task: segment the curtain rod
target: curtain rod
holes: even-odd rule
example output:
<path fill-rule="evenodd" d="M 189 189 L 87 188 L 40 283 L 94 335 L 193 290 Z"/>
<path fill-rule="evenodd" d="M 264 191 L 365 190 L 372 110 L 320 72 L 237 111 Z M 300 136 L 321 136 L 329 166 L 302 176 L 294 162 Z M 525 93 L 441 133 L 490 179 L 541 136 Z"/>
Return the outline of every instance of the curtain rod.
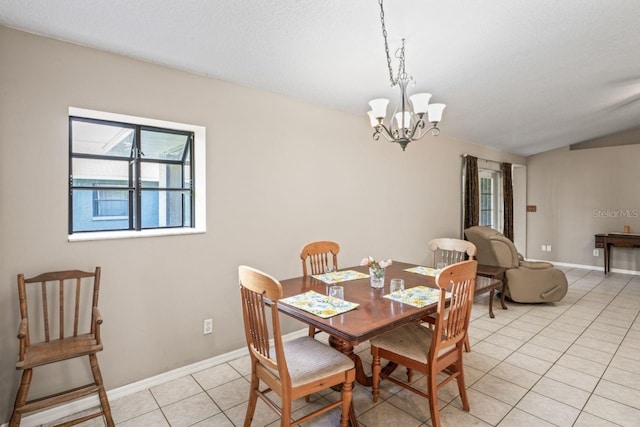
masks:
<path fill-rule="evenodd" d="M 486 162 L 490 162 L 498 164 L 501 164 L 505 162 L 501 162 L 493 160 L 486 159 L 480 158 L 476 158 L 479 160 L 485 161 Z M 467 154 L 466 153 L 461 155 L 462 158 L 465 158 L 469 155 Z"/>

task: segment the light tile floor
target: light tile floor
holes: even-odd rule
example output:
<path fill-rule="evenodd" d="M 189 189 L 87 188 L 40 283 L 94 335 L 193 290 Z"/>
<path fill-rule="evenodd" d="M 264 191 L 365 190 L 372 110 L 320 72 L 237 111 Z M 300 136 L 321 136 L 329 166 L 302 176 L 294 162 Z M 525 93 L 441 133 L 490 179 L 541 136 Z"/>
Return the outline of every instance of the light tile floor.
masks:
<path fill-rule="evenodd" d="M 582 269 L 565 269 L 570 286 L 568 295 L 559 303 L 539 305 L 509 303 L 506 311 L 495 304 L 495 319 L 488 317 L 488 296 L 478 297 L 474 303 L 470 335 L 473 352 L 464 354 L 465 374 L 471 408 L 470 413 L 462 410 L 455 383 L 446 386 L 438 393 L 443 426 L 577 426 L 640 426 L 640 276 L 611 274 Z M 242 426 L 246 409 L 250 370 L 248 357 L 243 357 L 111 402 L 114 419 L 118 426 Z M 427 400 L 383 380 L 380 401 L 373 405 L 370 389 L 357 385 L 354 390 L 354 405 L 361 427 L 406 426 L 431 426 Z M 259 400 L 253 426 L 279 426 L 279 418 Z M 308 405 L 302 398 L 294 407 L 299 414 L 308 411 L 320 402 L 335 399 L 337 393 L 330 391 L 314 397 Z M 338 425 L 339 410 L 334 410 L 325 416 L 306 424 L 321 427 Z M 367 344 L 357 347 L 368 371 L 371 358 Z M 103 425 L 101 420 L 92 420 L 84 425 Z M 425 377 L 417 377 L 416 384 L 425 385 Z"/>

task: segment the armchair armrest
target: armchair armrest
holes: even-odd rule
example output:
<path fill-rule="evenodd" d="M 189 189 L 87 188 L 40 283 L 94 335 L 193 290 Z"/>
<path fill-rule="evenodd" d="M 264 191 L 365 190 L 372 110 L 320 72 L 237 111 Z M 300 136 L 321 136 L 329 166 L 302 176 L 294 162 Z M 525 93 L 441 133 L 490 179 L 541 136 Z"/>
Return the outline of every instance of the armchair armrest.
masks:
<path fill-rule="evenodd" d="M 553 265 L 551 263 L 540 261 L 520 261 L 519 266 L 525 268 L 532 270 L 542 270 L 546 269 L 553 268 Z"/>

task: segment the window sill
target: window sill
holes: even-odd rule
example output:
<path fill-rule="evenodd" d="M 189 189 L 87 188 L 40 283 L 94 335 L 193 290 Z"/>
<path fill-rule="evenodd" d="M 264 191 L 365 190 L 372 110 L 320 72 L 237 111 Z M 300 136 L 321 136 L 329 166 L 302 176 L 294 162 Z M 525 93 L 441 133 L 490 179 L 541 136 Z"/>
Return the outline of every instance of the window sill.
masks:
<path fill-rule="evenodd" d="M 115 221 L 128 220 L 129 216 L 93 216 L 91 221 Z"/>
<path fill-rule="evenodd" d="M 206 233 L 206 229 L 190 228 L 174 228 L 170 229 L 154 229 L 138 231 L 113 231 L 91 232 L 73 234 L 68 236 L 68 242 L 90 241 L 101 240 L 124 239 L 135 238 L 182 235 L 201 234 Z"/>

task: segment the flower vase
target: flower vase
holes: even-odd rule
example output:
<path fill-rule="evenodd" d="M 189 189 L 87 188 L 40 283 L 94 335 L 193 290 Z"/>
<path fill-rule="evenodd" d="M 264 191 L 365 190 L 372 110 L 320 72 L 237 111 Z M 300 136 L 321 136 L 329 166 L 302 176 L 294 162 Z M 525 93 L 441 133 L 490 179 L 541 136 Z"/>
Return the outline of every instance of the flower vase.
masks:
<path fill-rule="evenodd" d="M 384 287 L 384 283 L 385 269 L 383 268 L 369 268 L 371 287 L 376 288 L 382 288 Z"/>

